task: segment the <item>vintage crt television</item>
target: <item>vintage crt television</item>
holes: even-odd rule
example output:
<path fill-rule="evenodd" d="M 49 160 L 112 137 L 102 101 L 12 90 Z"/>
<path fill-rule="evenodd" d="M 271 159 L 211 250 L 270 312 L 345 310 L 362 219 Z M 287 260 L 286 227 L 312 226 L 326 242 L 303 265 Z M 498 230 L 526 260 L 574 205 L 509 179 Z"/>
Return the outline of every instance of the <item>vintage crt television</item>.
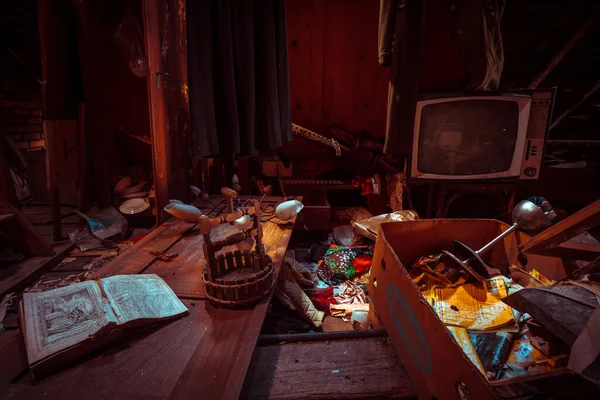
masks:
<path fill-rule="evenodd" d="M 412 155 L 410 163 L 410 178 L 415 179 L 448 180 L 474 180 L 493 179 L 502 180 L 537 179 L 539 175 L 555 93 L 554 89 L 516 91 L 512 93 L 496 93 L 468 95 L 435 95 L 422 98 L 417 103 L 415 117 Z"/>

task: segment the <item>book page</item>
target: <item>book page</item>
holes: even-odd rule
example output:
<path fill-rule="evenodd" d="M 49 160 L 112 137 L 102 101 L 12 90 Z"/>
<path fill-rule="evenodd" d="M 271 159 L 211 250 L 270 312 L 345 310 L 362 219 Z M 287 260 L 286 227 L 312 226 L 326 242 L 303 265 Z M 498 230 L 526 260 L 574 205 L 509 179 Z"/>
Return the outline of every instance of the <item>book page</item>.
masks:
<path fill-rule="evenodd" d="M 107 301 L 103 299 L 99 287 L 95 281 L 88 281 L 44 292 L 28 293 L 23 294 L 23 307 L 25 326 L 24 333 L 29 364 L 33 364 L 59 351 L 64 350 L 82 341 L 95 334 L 110 322 L 116 322 L 116 319 L 110 308 Z"/>
<path fill-rule="evenodd" d="M 184 313 L 187 309 L 167 284 L 161 278 L 154 274 L 142 274 L 138 275 L 119 275 L 103 279 L 100 281 L 105 294 L 117 316 L 118 321 L 122 324 L 137 319 L 158 319 L 171 317 Z"/>

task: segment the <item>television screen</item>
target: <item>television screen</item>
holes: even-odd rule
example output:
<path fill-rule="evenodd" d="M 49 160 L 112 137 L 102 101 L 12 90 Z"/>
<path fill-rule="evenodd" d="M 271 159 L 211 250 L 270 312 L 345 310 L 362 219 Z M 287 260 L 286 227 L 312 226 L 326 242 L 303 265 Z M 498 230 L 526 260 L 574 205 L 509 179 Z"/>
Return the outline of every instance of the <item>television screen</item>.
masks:
<path fill-rule="evenodd" d="M 426 104 L 421 111 L 418 139 L 418 151 L 417 166 L 420 173 L 447 175 L 469 175 L 490 174 L 510 170 L 517 140 L 519 125 L 519 106 L 517 102 L 479 99 Z"/>

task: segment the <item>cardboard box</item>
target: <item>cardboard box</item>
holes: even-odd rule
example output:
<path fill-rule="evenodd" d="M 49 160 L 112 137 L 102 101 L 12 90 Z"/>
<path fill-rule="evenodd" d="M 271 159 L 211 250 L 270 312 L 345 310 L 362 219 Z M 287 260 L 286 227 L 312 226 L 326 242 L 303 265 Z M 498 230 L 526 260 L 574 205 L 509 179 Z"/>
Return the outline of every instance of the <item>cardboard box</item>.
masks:
<path fill-rule="evenodd" d="M 509 226 L 496 220 L 464 220 L 434 219 L 382 224 L 377 239 L 369 287 L 369 293 L 375 320 L 379 320 L 387 330 L 393 345 L 404 362 L 420 399 L 498 399 L 553 398 L 600 398 L 599 387 L 565 368 L 560 368 L 544 373 L 494 381 L 490 382 L 470 361 L 411 279 L 408 270 L 420 256 L 438 253 L 443 249 L 452 250 L 452 240 L 458 240 L 477 250 Z M 522 233 L 508 236 L 482 257 L 505 273 L 509 263 L 517 264 L 518 244 L 528 241 L 530 237 Z M 556 262 L 559 267 L 561 262 L 546 257 L 529 256 L 528 268 L 536 268 Z"/>

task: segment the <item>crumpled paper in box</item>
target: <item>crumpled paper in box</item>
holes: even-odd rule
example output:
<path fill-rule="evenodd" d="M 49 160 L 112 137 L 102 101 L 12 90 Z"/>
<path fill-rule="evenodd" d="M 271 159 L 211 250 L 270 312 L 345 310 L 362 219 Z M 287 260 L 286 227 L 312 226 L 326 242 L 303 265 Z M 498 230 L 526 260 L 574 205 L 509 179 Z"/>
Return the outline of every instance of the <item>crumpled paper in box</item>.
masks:
<path fill-rule="evenodd" d="M 383 214 L 358 221 L 353 221 L 351 222 L 353 226 L 355 234 L 366 237 L 374 241 L 376 240 L 377 234 L 379 227 L 382 223 L 410 221 L 419 219 L 418 215 L 415 211 L 409 210 L 401 210 L 392 213 Z M 356 242 L 356 236 L 354 240 Z"/>

